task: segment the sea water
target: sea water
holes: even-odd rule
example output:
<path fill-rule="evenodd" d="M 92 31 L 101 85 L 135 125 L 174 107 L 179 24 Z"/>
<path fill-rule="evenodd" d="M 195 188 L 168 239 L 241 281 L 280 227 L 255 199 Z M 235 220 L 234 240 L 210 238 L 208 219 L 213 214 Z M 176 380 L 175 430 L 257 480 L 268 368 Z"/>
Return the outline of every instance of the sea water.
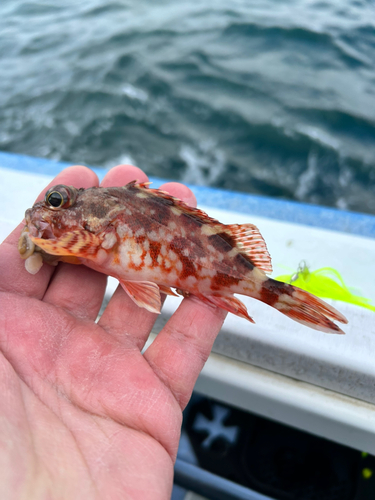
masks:
<path fill-rule="evenodd" d="M 119 163 L 134 163 L 154 176 L 371 213 L 375 213 L 375 9 L 373 1 L 357 0 L 199 0 L 116 0 L 60 0 L 0 0 L 0 150 L 108 168 Z"/>

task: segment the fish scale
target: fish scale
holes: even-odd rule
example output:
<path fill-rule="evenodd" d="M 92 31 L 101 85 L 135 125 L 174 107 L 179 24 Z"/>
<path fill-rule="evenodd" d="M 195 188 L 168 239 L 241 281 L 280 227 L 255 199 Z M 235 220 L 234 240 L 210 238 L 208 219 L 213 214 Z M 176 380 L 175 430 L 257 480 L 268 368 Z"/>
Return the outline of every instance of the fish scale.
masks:
<path fill-rule="evenodd" d="M 80 263 L 118 279 L 122 287 L 137 305 L 155 313 L 160 313 L 161 303 L 160 292 L 175 295 L 171 288 L 186 297 L 194 295 L 204 302 L 217 306 L 253 322 L 244 305 L 234 294 L 246 295 L 265 302 L 287 316 L 312 328 L 332 333 L 342 333 L 341 329 L 332 321 L 347 322 L 346 318 L 332 307 L 310 294 L 293 286 L 276 281 L 266 275 L 272 271 L 271 260 L 266 245 L 258 229 L 252 224 L 239 224 L 224 225 L 201 210 L 190 207 L 181 201 L 160 190 L 150 189 L 147 183 L 138 183 L 134 181 L 123 187 L 78 189 L 71 186 L 56 185 L 47 192 L 44 201 L 37 203 L 25 213 L 26 225 L 19 242 L 20 255 L 26 260 L 26 267 L 29 272 L 37 272 L 44 261 L 51 264 L 60 261 Z"/>

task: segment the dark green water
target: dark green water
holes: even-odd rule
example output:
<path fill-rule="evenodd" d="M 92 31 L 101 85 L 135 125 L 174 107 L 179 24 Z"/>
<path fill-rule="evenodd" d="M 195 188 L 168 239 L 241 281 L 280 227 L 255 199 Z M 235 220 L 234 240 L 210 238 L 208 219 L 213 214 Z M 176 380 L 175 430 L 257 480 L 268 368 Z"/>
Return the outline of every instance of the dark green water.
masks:
<path fill-rule="evenodd" d="M 51 1 L 0 0 L 0 150 L 106 167 L 128 161 L 143 168 L 149 175 L 367 212 L 375 214 L 375 7 L 372 1 L 267 0 L 163 1 L 58 0 Z"/>

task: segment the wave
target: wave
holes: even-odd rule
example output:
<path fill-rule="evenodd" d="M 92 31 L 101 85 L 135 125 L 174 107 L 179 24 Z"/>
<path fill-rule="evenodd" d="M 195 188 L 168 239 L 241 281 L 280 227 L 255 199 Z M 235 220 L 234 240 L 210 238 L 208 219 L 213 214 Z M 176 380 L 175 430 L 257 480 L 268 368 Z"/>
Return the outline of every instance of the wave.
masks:
<path fill-rule="evenodd" d="M 226 27 L 222 32 L 222 36 L 229 39 L 235 39 L 238 37 L 246 38 L 248 42 L 250 51 L 252 46 L 256 46 L 258 50 L 285 51 L 287 48 L 292 51 L 307 53 L 314 59 L 320 59 L 322 54 L 320 52 L 321 50 L 326 58 L 326 51 L 330 51 L 331 55 L 329 59 L 331 66 L 333 61 L 341 62 L 351 69 L 367 66 L 369 61 L 364 58 L 360 52 L 355 52 L 351 47 L 339 42 L 336 36 L 328 32 L 314 31 L 306 27 L 292 26 L 267 26 L 250 23 L 241 23 L 235 22 Z"/>
<path fill-rule="evenodd" d="M 353 135 L 360 137 L 361 141 L 368 141 L 373 142 L 375 135 L 375 120 L 372 121 L 365 117 L 352 114 L 347 111 L 336 109 L 314 108 L 301 108 L 295 109 L 297 108 L 290 109 L 292 114 L 303 116 L 306 121 L 315 122 L 319 122 L 330 128 L 332 132 L 336 132 L 345 135 Z"/>
<path fill-rule="evenodd" d="M 57 5 L 54 3 L 48 3 L 26 2 L 22 2 L 17 5 L 13 5 L 12 15 L 17 16 L 37 16 L 54 14 L 65 10 L 65 7 L 62 5 Z"/>
<path fill-rule="evenodd" d="M 116 14 L 119 13 L 124 13 L 127 8 L 126 4 L 118 2 L 111 2 L 104 5 L 95 6 L 91 7 L 91 6 L 87 7 L 81 14 L 86 18 L 95 18 L 99 16 Z"/>
<path fill-rule="evenodd" d="M 0 82 L 0 149 L 78 163 L 110 166 L 125 159 L 136 163 L 151 175 L 190 182 L 375 213 L 374 189 L 375 185 L 375 121 L 372 111 L 375 106 L 375 26 L 370 16 L 365 15 L 369 5 L 348 0 L 337 6 L 328 2 L 296 0 L 293 10 L 287 11 L 284 4 L 267 0 L 254 3 L 218 0 L 213 7 L 209 2 L 166 1 L 159 4 L 136 2 L 89 0 L 83 4 L 70 0 L 57 6 L 49 0 L 37 3 L 22 1 L 0 3 L 0 61 L 2 78 Z"/>

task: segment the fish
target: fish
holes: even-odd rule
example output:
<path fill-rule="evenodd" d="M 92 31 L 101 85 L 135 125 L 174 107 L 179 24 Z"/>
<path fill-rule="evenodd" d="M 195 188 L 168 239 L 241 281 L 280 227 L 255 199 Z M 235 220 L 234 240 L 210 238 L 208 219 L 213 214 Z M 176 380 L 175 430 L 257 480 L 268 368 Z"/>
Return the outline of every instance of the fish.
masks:
<path fill-rule="evenodd" d="M 290 284 L 277 281 L 268 276 L 272 271 L 271 259 L 265 242 L 258 228 L 252 224 L 223 224 L 197 208 L 193 208 L 162 190 L 149 188 L 149 183 L 133 181 L 122 187 L 94 187 L 86 189 L 59 184 L 48 190 L 43 201 L 38 202 L 24 213 L 26 224 L 21 234 L 18 245 L 20 255 L 25 261 L 26 270 L 32 274 L 37 273 L 44 263 L 56 266 L 60 261 L 75 264 L 82 264 L 117 279 L 124 290 L 137 305 L 153 313 L 160 313 L 162 304 L 161 294 L 193 296 L 205 303 L 221 308 L 254 323 L 245 306 L 235 295 L 244 295 L 262 301 L 292 319 L 314 329 L 329 333 L 344 333 L 335 322 L 347 323 L 347 319 L 333 307 L 311 294 Z"/>

